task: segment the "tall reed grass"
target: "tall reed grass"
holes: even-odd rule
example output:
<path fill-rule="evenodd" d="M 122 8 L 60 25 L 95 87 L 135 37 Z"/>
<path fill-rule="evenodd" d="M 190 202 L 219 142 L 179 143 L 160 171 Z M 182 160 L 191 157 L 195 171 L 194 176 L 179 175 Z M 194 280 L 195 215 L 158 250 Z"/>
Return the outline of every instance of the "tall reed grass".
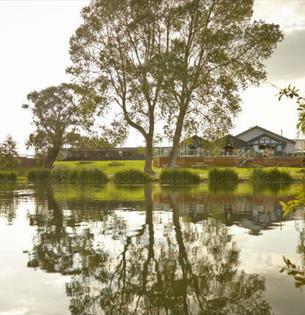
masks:
<path fill-rule="evenodd" d="M 214 185 L 221 185 L 225 186 L 230 185 L 235 185 L 237 184 L 239 179 L 238 176 L 238 175 L 234 170 L 230 169 L 220 169 L 214 168 L 209 171 L 208 180 L 209 178 L 209 184 Z"/>
<path fill-rule="evenodd" d="M 253 170 L 251 177 L 252 183 L 261 185 L 264 184 L 288 184 L 292 182 L 292 178 L 288 172 L 286 171 L 278 170 L 277 168 L 269 169 L 262 169 L 258 168 Z"/>
<path fill-rule="evenodd" d="M 101 170 L 97 169 L 84 169 L 78 170 L 70 169 L 55 169 L 51 171 L 47 170 L 37 170 L 29 172 L 28 176 L 28 180 L 35 183 L 40 182 L 50 182 L 50 181 L 58 183 L 71 183 L 75 184 L 92 183 L 107 183 L 108 179 L 107 175 L 102 172 Z"/>
<path fill-rule="evenodd" d="M 199 175 L 187 170 L 166 169 L 162 171 L 160 175 L 160 180 L 161 184 L 178 185 L 183 185 L 198 184 L 200 181 L 200 177 Z"/>
<path fill-rule="evenodd" d="M 16 172 L 12 171 L 0 171 L 0 182 L 3 183 L 12 183 L 17 181 L 17 176 Z"/>
<path fill-rule="evenodd" d="M 116 184 L 144 184 L 150 182 L 151 182 L 152 178 L 147 174 L 141 171 L 131 169 L 129 170 L 120 171 L 114 174 L 113 181 Z"/>

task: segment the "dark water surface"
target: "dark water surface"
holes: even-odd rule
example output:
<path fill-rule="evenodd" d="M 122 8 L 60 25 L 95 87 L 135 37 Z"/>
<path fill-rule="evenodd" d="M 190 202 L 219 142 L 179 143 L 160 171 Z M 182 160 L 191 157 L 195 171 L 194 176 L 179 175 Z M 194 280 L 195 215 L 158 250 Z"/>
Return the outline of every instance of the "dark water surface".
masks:
<path fill-rule="evenodd" d="M 301 267 L 305 267 L 305 244 L 304 211 L 300 209 L 285 219 L 279 202 L 291 200 L 303 187 L 295 185 L 283 189 L 279 187 L 264 189 L 242 184 L 230 190 L 207 186 L 176 188 L 154 186 L 138 187 L 116 187 L 110 184 L 106 186 L 86 186 L 18 187 L 0 186 L 0 314 L 49 314 L 120 314 L 174 314 L 305 314 L 305 286 L 298 284 L 293 276 L 279 272 L 285 265 L 283 256 Z"/>

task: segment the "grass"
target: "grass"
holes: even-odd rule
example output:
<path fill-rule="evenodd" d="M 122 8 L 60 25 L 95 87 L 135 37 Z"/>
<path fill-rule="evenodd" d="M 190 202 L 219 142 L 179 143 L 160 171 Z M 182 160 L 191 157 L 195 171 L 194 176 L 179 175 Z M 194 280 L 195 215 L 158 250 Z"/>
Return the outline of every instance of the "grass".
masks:
<path fill-rule="evenodd" d="M 29 181 L 33 183 L 37 183 L 46 182 L 50 181 L 51 177 L 51 171 L 46 169 L 36 169 L 38 170 L 33 170 L 29 172 L 27 176 Z"/>
<path fill-rule="evenodd" d="M 238 183 L 239 178 L 237 173 L 235 170 L 231 169 L 222 169 L 214 168 L 209 171 L 209 183 L 212 184 L 230 185 L 234 185 Z"/>
<path fill-rule="evenodd" d="M 171 169 L 163 169 L 160 175 L 160 183 L 162 184 L 177 185 L 183 185 L 198 184 L 200 181 L 200 176 L 191 171 L 187 170 Z"/>
<path fill-rule="evenodd" d="M 80 184 L 89 183 L 108 183 L 108 177 L 101 170 L 97 169 L 79 169 L 81 170 L 64 168 L 65 169 L 55 169 L 51 171 L 46 169 L 30 171 L 28 174 L 28 180 L 33 183 L 48 182 L 52 181 L 58 183 L 76 183 Z"/>
<path fill-rule="evenodd" d="M 113 181 L 116 184 L 144 184 L 150 182 L 151 182 L 152 178 L 150 176 L 143 172 L 135 169 L 128 169 L 130 170 L 126 170 L 118 171 L 118 172 L 114 174 Z"/>
<path fill-rule="evenodd" d="M 54 165 L 55 168 L 59 167 L 62 168 L 97 168 L 102 170 L 105 174 L 109 175 L 113 175 L 117 172 L 124 170 L 134 169 L 138 170 L 143 171 L 144 167 L 144 160 L 129 160 L 127 161 L 56 161 Z M 252 174 L 253 168 L 224 167 L 218 167 L 217 169 L 221 170 L 230 169 L 235 171 L 238 175 L 241 180 L 249 180 Z M 297 167 L 280 167 L 277 169 L 287 171 L 294 179 L 301 180 L 303 179 L 303 174 L 302 172 L 303 168 Z M 187 170 L 199 175 L 203 180 L 207 180 L 210 168 L 179 168 L 179 170 Z M 153 169 L 156 174 L 160 174 L 162 170 L 161 168 L 155 168 Z M 264 167 L 265 170 L 272 169 L 272 167 Z"/>
<path fill-rule="evenodd" d="M 127 161 L 56 161 L 53 168 L 64 168 L 81 169 L 96 168 L 102 170 L 105 174 L 109 175 L 113 175 L 120 171 L 134 170 L 138 170 L 143 171 L 144 167 L 144 160 L 131 160 Z M 154 171 L 158 172 L 158 169 L 154 169 Z"/>
<path fill-rule="evenodd" d="M 259 193 L 265 190 L 268 190 L 276 194 L 277 193 L 282 189 L 290 185 L 293 180 L 289 173 L 288 172 L 284 170 L 280 170 L 276 168 L 266 170 L 258 168 L 259 169 L 254 169 L 252 173 L 251 180 L 253 185 L 253 189 L 255 193 Z"/>
<path fill-rule="evenodd" d="M 3 183 L 13 183 L 17 181 L 17 175 L 15 171 L 0 171 L 0 182 Z"/>
<path fill-rule="evenodd" d="M 254 184 L 260 184 L 281 183 L 288 184 L 292 182 L 292 178 L 290 174 L 286 171 L 284 170 L 280 170 L 276 168 L 266 170 L 259 168 L 253 170 L 252 174 L 251 179 Z"/>

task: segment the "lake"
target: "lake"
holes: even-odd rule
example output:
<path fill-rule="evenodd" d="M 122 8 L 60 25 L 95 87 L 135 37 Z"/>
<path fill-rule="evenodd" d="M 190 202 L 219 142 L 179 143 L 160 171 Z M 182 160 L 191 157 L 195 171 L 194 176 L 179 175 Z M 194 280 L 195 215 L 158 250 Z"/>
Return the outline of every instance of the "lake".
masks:
<path fill-rule="evenodd" d="M 235 187 L 210 187 L 204 184 L 195 187 L 162 187 L 158 185 L 138 186 L 116 186 L 109 184 L 105 186 L 73 186 L 69 185 L 37 186 L 0 186 L 0 314 L 35 314 L 40 315 L 75 314 L 174 314 L 305 314 L 305 286 L 299 278 L 287 273 L 284 258 L 305 269 L 305 240 L 304 209 L 284 217 L 280 202 L 286 202 L 305 189 L 297 184 L 285 187 L 253 187 L 248 184 L 240 184 Z"/>

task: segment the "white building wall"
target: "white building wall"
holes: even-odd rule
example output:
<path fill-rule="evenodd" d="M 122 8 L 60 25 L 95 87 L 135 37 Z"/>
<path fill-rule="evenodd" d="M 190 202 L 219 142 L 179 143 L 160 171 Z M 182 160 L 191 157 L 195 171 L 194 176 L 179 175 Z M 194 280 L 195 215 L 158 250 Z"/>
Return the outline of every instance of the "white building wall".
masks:
<path fill-rule="evenodd" d="M 287 142 L 285 149 L 285 154 L 291 154 L 295 152 L 295 144 L 291 142 Z"/>

